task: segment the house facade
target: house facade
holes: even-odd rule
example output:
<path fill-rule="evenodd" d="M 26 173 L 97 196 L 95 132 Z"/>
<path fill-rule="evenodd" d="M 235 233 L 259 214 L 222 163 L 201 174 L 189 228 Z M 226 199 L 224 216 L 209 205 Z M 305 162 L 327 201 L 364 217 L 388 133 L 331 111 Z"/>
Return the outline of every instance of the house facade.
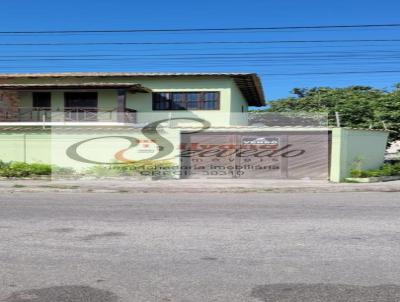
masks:
<path fill-rule="evenodd" d="M 261 82 L 256 74 L 223 73 L 90 73 L 71 73 L 69 74 L 58 74 L 0 75 L 0 125 L 7 123 L 16 123 L 30 125 L 37 123 L 45 123 L 49 125 L 82 123 L 88 125 L 92 123 L 107 125 L 118 124 L 146 123 L 170 117 L 189 116 L 207 119 L 217 126 L 244 125 L 246 121 L 238 117 L 247 111 L 249 106 L 261 106 L 265 105 Z"/>
<path fill-rule="evenodd" d="M 344 129 L 340 128 L 332 129 L 320 121 L 301 116 L 295 118 L 296 123 L 311 120 L 311 125 L 290 125 L 286 115 L 252 115 L 247 111 L 250 106 L 265 106 L 264 94 L 259 77 L 251 73 L 68 73 L 64 74 L 20 74 L 0 75 L 0 161 L 41 162 L 82 171 L 95 167 L 140 162 L 168 161 L 174 168 L 176 178 L 212 178 L 329 179 L 340 182 L 349 174 L 355 162 L 366 168 L 377 168 L 383 160 L 388 133 L 383 131 Z"/>

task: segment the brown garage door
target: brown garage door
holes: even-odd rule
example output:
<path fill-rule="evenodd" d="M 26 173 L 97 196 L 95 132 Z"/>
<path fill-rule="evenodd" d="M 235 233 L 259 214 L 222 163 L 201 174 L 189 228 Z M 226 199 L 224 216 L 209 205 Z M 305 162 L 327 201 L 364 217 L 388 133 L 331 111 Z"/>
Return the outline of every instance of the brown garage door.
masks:
<path fill-rule="evenodd" d="M 329 133 L 325 132 L 278 132 L 232 133 L 208 133 L 182 134 L 182 150 L 181 155 L 182 177 L 187 178 L 258 178 L 263 179 L 294 178 L 327 179 L 329 174 Z"/>

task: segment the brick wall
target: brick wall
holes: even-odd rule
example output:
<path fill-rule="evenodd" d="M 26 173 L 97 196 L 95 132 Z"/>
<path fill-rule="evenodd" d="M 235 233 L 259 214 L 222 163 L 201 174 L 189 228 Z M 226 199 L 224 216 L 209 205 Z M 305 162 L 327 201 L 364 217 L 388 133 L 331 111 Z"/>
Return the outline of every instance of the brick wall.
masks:
<path fill-rule="evenodd" d="M 15 114 L 18 112 L 18 108 L 20 105 L 19 97 L 18 92 L 12 91 L 0 91 L 0 121 L 2 121 L 12 118 L 10 119 L 16 118 Z"/>

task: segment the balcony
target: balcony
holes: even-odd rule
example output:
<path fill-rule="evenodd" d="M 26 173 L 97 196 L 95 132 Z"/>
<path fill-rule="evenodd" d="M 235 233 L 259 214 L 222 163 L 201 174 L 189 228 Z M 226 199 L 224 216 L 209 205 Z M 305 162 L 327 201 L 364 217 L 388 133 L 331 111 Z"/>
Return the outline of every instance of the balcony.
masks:
<path fill-rule="evenodd" d="M 125 108 L 122 112 L 115 108 L 83 107 L 66 107 L 61 110 L 54 111 L 54 109 L 50 107 L 18 107 L 14 109 L 16 110 L 0 111 L 0 123 L 78 123 L 92 122 L 97 123 L 129 123 L 131 124 L 136 123 L 136 110 Z"/>
<path fill-rule="evenodd" d="M 66 83 L 54 81 L 46 81 L 38 83 L 29 83 L 25 84 L 17 83 L 0 83 L 0 124 L 13 123 L 33 124 L 42 123 L 51 123 L 52 125 L 70 123 L 103 124 L 107 123 L 128 124 L 136 123 L 136 110 L 127 107 L 127 94 L 148 93 L 152 90 L 137 83 L 93 82 Z M 102 104 L 109 104 L 114 108 L 102 108 L 97 106 L 99 100 L 98 91 L 116 91 L 116 97 L 114 100 L 108 97 L 102 99 Z M 50 106 L 52 97 L 52 93 L 64 94 L 63 108 L 59 109 L 44 106 Z M 21 102 L 21 93 L 32 93 L 31 101 L 25 99 L 25 102 Z M 32 105 L 32 107 L 18 107 L 20 103 Z M 38 94 L 48 94 L 48 96 L 33 97 L 35 93 Z"/>

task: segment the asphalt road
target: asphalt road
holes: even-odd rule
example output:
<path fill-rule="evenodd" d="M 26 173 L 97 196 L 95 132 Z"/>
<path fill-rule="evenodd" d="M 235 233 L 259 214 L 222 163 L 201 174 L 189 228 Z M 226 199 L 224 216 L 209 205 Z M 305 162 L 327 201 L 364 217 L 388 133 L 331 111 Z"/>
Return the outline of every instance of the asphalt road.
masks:
<path fill-rule="evenodd" d="M 141 301 L 180 302 L 205 301 L 254 302 L 258 301 L 301 302 L 331 301 L 372 302 L 400 301 L 400 193 L 296 193 L 212 194 L 112 194 L 17 193 L 0 196 L 0 302 L 94 302 Z"/>

